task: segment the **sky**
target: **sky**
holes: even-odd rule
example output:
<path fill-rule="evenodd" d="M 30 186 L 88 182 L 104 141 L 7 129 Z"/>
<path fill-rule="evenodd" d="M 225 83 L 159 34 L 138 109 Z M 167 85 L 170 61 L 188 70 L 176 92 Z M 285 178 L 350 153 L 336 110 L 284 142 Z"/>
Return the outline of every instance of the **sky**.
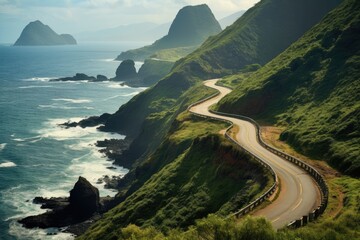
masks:
<path fill-rule="evenodd" d="M 187 5 L 196 5 L 206 3 L 212 10 L 215 16 L 218 20 L 231 14 L 241 10 L 245 10 L 253 6 L 258 0 L 0 0 L 0 43 L 11 43 L 15 42 L 24 27 L 31 21 L 39 20 L 48 25 L 57 33 L 67 33 L 74 34 L 87 31 L 103 29 L 135 23 L 148 22 L 158 23 L 158 24 L 170 22 L 173 20 L 178 10 Z"/>

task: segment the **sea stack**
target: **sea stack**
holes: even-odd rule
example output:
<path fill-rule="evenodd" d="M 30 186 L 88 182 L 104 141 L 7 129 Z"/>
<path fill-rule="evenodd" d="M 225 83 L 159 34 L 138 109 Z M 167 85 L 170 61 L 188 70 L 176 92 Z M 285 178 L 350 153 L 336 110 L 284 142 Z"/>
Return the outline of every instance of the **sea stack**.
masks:
<path fill-rule="evenodd" d="M 76 45 L 77 43 L 73 36 L 69 34 L 58 34 L 54 31 L 47 25 L 43 24 L 41 21 L 37 20 L 38 21 L 31 22 L 24 28 L 20 36 L 15 43 L 14 46 L 35 46 L 66 45 Z"/>
<path fill-rule="evenodd" d="M 135 66 L 135 62 L 132 60 L 128 59 L 123 61 L 122 61 L 116 71 L 116 76 L 114 79 L 114 80 L 123 81 L 136 80 L 137 78 L 137 74 Z"/>

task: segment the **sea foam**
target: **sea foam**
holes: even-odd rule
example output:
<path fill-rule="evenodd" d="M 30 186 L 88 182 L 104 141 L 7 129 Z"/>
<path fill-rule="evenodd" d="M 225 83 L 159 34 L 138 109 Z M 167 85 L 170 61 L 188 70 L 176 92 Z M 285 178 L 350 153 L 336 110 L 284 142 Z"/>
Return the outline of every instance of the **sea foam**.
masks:
<path fill-rule="evenodd" d="M 72 99 L 64 98 L 60 98 L 58 99 L 51 99 L 54 101 L 61 101 L 73 103 L 88 103 L 92 102 L 91 100 L 87 99 Z"/>
<path fill-rule="evenodd" d="M 57 78 L 55 77 L 32 77 L 34 78 L 23 79 L 26 81 L 34 81 L 47 82 L 51 80 L 52 79 Z"/>
<path fill-rule="evenodd" d="M 35 85 L 30 85 L 28 86 L 22 86 L 17 88 L 21 89 L 25 89 L 40 88 L 52 88 L 55 86 L 45 85 L 43 86 L 39 85 L 41 86 Z"/>
<path fill-rule="evenodd" d="M 0 150 L 1 152 L 4 148 L 5 150 L 6 145 L 8 144 L 6 143 L 1 143 L 0 146 Z"/>
<path fill-rule="evenodd" d="M 6 168 L 18 166 L 14 163 L 9 161 L 5 161 L 7 162 L 0 163 L 0 168 Z"/>

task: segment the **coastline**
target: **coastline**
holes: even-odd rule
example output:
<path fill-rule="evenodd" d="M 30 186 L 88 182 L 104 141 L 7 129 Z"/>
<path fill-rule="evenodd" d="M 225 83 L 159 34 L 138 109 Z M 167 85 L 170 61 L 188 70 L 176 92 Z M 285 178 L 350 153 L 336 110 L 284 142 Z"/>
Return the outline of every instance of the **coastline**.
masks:
<path fill-rule="evenodd" d="M 23 225 L 22 226 L 28 229 L 32 229 L 34 227 L 39 227 L 45 229 L 51 228 L 53 230 L 47 231 L 47 234 L 52 235 L 56 235 L 59 233 L 69 233 L 75 236 L 79 235 L 86 231 L 91 224 L 99 219 L 101 215 L 110 209 L 115 200 L 115 196 L 110 196 L 109 195 L 100 197 L 101 205 L 101 210 L 83 220 L 83 221 L 65 226 L 48 225 L 41 222 L 42 220 L 39 221 L 39 225 L 31 226 L 31 227 Z M 101 140 L 97 140 L 94 144 L 89 144 L 89 146 L 98 152 L 103 156 L 102 159 L 108 162 L 111 162 L 111 165 L 106 168 L 110 170 L 115 170 L 119 168 L 124 169 L 124 167 L 115 163 L 124 151 L 128 149 L 130 142 L 128 139 L 110 138 L 106 138 Z M 33 204 L 40 205 L 42 209 L 48 209 L 47 212 L 36 215 L 28 216 L 24 218 L 17 220 L 20 223 L 30 217 L 38 217 L 40 218 L 50 212 L 54 213 L 65 206 L 69 205 L 69 197 L 65 196 L 53 196 L 49 197 L 37 196 L 31 200 Z M 119 183 L 126 174 L 117 174 L 110 175 L 106 174 L 97 179 L 96 184 L 101 186 L 105 189 L 113 191 L 117 193 L 119 189 Z M 62 131 L 71 129 L 69 128 L 80 127 L 79 125 L 74 126 L 73 122 L 70 121 L 56 125 L 61 128 Z M 96 128 L 97 131 L 112 135 L 118 133 L 111 133 L 99 130 L 99 125 L 94 125 L 91 120 L 89 126 L 81 126 L 82 129 L 91 128 Z M 87 120 L 90 118 L 84 118 L 82 119 L 76 119 L 79 123 Z M 54 221 L 61 220 L 56 217 Z"/>

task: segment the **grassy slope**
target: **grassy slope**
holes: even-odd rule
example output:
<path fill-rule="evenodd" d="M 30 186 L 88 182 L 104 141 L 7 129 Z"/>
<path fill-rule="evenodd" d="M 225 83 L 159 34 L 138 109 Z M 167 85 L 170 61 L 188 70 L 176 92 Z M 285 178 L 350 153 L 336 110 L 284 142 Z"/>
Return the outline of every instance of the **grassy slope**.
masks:
<path fill-rule="evenodd" d="M 209 213 L 216 212 L 220 214 L 226 214 L 237 209 L 245 204 L 258 193 L 267 183 L 266 175 L 261 168 L 251 161 L 248 155 L 238 150 L 224 139 L 216 135 L 225 125 L 191 116 L 187 113 L 183 113 L 178 117 L 166 139 L 157 151 L 134 170 L 139 176 L 132 186 L 138 187 L 137 182 L 145 182 L 137 191 L 129 190 L 132 194 L 121 203 L 110 211 L 85 234 L 79 239 L 116 239 L 122 228 L 131 223 L 144 226 L 155 226 L 165 232 L 171 228 L 179 227 L 183 228 L 193 224 L 196 219 L 204 217 Z"/>
<path fill-rule="evenodd" d="M 360 106 L 359 102 L 360 92 L 360 2 L 352 0 L 344 3 L 325 18 L 320 24 L 316 26 L 303 37 L 271 62 L 242 82 L 235 91 L 221 101 L 218 108 L 223 111 L 239 113 L 272 123 L 276 123 L 288 127 L 281 137 L 299 150 L 316 158 L 326 159 L 334 166 L 348 174 L 359 176 L 360 172 L 360 121 Z"/>
<path fill-rule="evenodd" d="M 154 58 L 166 61 L 170 61 L 174 62 L 184 57 L 192 52 L 197 48 L 200 46 L 191 46 L 189 47 L 184 47 L 172 48 L 160 50 L 154 53 L 155 54 L 150 57 L 153 58 Z"/>
<path fill-rule="evenodd" d="M 138 95 L 128 103 L 120 108 L 105 124 L 105 129 L 124 133 L 134 140 L 129 150 L 124 155 L 124 159 L 118 161 L 120 164 L 125 159 L 133 164 L 132 169 L 123 182 L 123 191 L 119 193 L 118 198 L 122 203 L 118 204 L 119 209 L 125 209 L 125 203 L 132 196 L 133 206 L 128 214 L 132 217 L 131 221 L 143 224 L 153 224 L 154 213 L 152 213 L 146 218 L 141 219 L 137 216 L 130 215 L 136 212 L 136 203 L 147 205 L 146 200 L 135 196 L 140 193 L 140 189 L 145 190 L 149 194 L 150 185 L 143 184 L 158 176 L 160 180 L 160 176 L 172 177 L 164 170 L 173 167 L 178 170 L 181 164 L 178 165 L 174 162 L 183 162 L 186 157 L 179 157 L 180 154 L 189 149 L 192 141 L 184 141 L 179 144 L 175 144 L 167 138 L 178 128 L 179 115 L 191 103 L 214 92 L 203 87 L 199 78 L 205 79 L 209 76 L 212 76 L 213 72 L 211 68 L 205 70 L 199 65 L 203 63 L 204 55 L 193 55 L 176 65 L 170 74 L 153 87 Z M 109 214 L 106 221 L 102 220 L 87 234 L 104 234 L 110 237 L 112 233 L 106 229 L 106 225 L 111 229 L 116 228 L 111 219 L 111 214 Z M 201 129 L 202 124 L 195 124 L 193 128 L 189 131 L 183 129 L 180 131 L 189 132 L 194 137 L 193 129 Z M 206 60 L 210 62 L 218 61 L 212 54 Z M 268 1 L 263 1 L 259 6 L 264 7 Z M 120 211 L 118 218 L 124 220 L 124 217 Z M 127 222 L 126 218 L 124 223 L 118 223 L 123 227 Z M 209 45 L 204 44 L 201 48 L 207 48 Z M 220 73 L 224 75 L 227 71 L 226 69 Z M 230 35 L 228 41 L 230 47 L 231 46 Z M 171 196 L 177 199 L 180 195 Z M 157 198 L 156 194 L 150 196 Z M 211 168 L 206 168 L 206 171 L 211 170 Z M 195 152 L 201 149 L 193 149 Z M 220 47 L 215 44 L 214 48 Z M 161 220 L 159 225 L 164 224 Z M 121 229 L 117 229 L 118 234 Z M 231 207 L 230 203 L 227 208 Z M 265 37 L 262 41 L 266 41 Z M 200 51 L 208 51 L 204 49 Z M 199 74 L 201 71 L 203 75 Z"/>
<path fill-rule="evenodd" d="M 156 147 L 162 140 L 171 122 L 177 114 L 185 109 L 186 105 L 203 97 L 212 92 L 201 85 L 199 79 L 207 79 L 217 74 L 224 75 L 229 72 L 240 71 L 237 59 L 248 55 L 243 51 L 250 48 L 259 53 L 258 47 L 266 45 L 269 39 L 275 40 L 283 39 L 283 34 L 279 30 L 268 34 L 272 36 L 257 38 L 255 46 L 249 37 L 248 30 L 252 27 L 258 29 L 261 22 L 268 21 L 274 23 L 275 28 L 286 29 L 290 27 L 302 29 L 293 31 L 293 39 L 302 34 L 309 26 L 310 22 L 314 23 L 329 9 L 335 5 L 336 0 L 326 1 L 322 0 L 310 1 L 313 5 L 319 7 L 304 11 L 304 8 L 309 5 L 309 0 L 292 0 L 293 6 L 289 8 L 288 1 L 263 0 L 241 17 L 237 22 L 215 37 L 209 40 L 197 50 L 180 61 L 173 68 L 170 74 L 153 87 L 138 95 L 118 110 L 105 124 L 105 130 L 116 131 L 124 134 L 135 141 L 130 150 L 125 155 L 129 162 L 138 158 Z M 287 10 L 289 14 L 284 16 L 273 10 L 275 2 L 279 4 L 279 9 Z M 305 14 L 308 23 L 303 25 L 299 23 L 303 20 Z M 267 62 L 260 55 L 255 58 L 262 62 Z M 283 48 L 290 44 L 291 40 L 287 39 Z M 287 25 L 293 19 L 296 24 Z M 247 63 L 253 63 L 250 59 Z M 280 20 L 281 15 L 285 18 Z M 277 48 L 278 53 L 282 50 Z M 231 66 L 226 63 L 232 62 Z"/>
<path fill-rule="evenodd" d="M 196 221 L 195 225 L 185 232 L 178 229 L 174 229 L 165 235 L 153 227 L 141 228 L 133 224 L 118 230 L 117 236 L 113 239 L 131 240 L 144 240 L 148 239 L 167 240 L 192 240 L 196 239 L 203 240 L 215 240 L 224 239 L 233 240 L 240 239 L 263 240 L 339 240 L 360 239 L 360 206 L 359 204 L 360 194 L 358 190 L 360 187 L 360 180 L 346 177 L 341 177 L 333 181 L 342 186 L 346 197 L 346 201 L 343 206 L 343 208 L 336 216 L 328 217 L 326 211 L 324 216 L 304 227 L 294 230 L 285 229 L 275 232 L 272 228 L 270 223 L 264 219 L 260 218 L 245 217 L 239 221 L 231 218 L 224 219 L 215 215 L 211 215 L 206 218 Z M 334 200 L 330 199 L 330 202 Z"/>
<path fill-rule="evenodd" d="M 227 28 L 215 37 L 210 37 L 201 47 L 185 58 L 179 61 L 177 65 L 182 67 L 187 66 L 191 67 L 194 75 L 207 78 L 222 76 L 235 73 L 247 65 L 257 63 L 263 65 L 279 54 L 289 46 L 293 42 L 303 35 L 303 33 L 319 21 L 330 10 L 334 8 L 341 0 L 295 0 L 291 1 L 283 0 L 263 0 L 250 9 L 239 19 L 231 26 Z"/>
<path fill-rule="evenodd" d="M 138 76 L 141 80 L 146 86 L 150 86 L 154 84 L 159 80 L 166 76 L 171 70 L 174 64 L 173 62 L 165 60 L 160 60 L 146 59 L 144 63 L 139 70 L 138 75 Z"/>

